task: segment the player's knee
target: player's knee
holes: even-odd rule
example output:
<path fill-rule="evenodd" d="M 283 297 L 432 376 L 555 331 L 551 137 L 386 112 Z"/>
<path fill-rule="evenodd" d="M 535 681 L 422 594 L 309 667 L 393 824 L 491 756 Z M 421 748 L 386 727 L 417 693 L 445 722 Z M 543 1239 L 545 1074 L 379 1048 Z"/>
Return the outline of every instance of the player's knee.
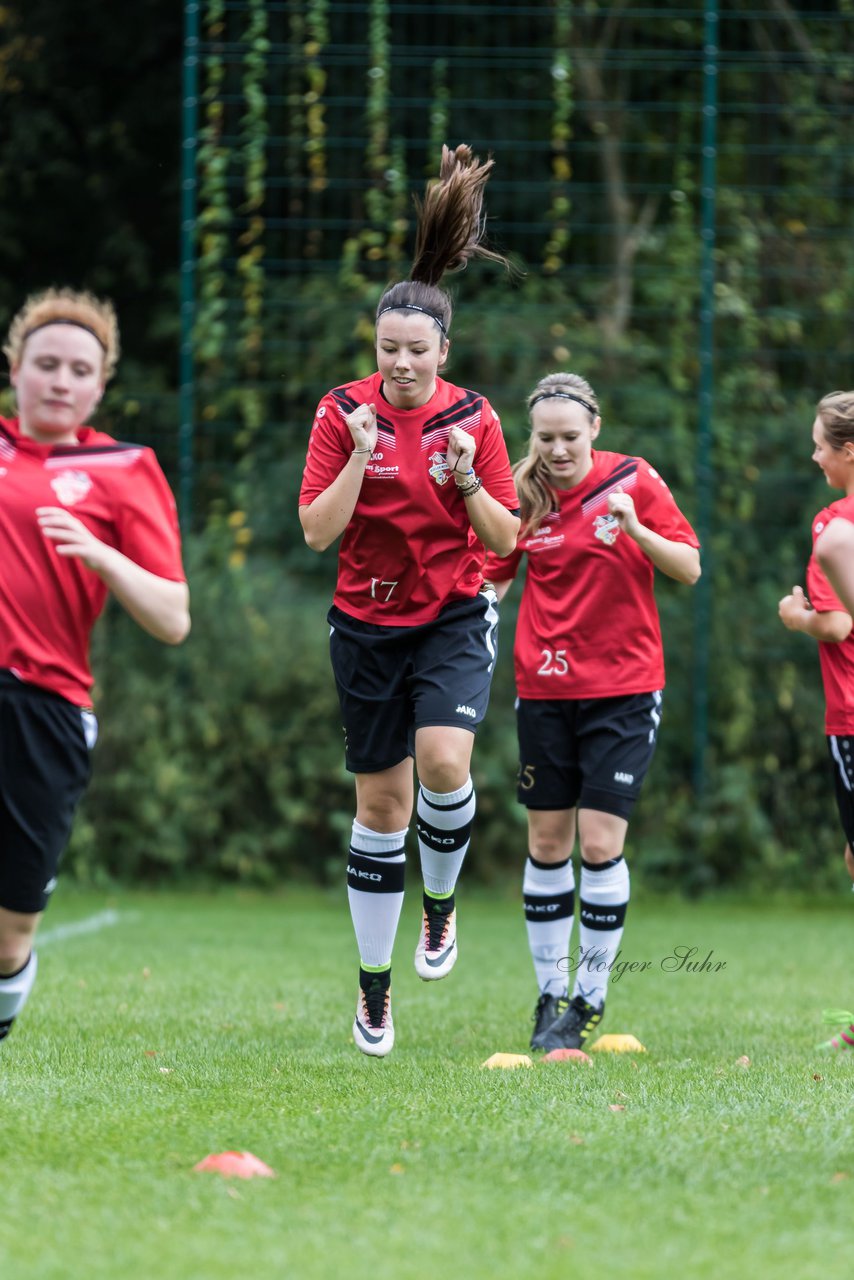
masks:
<path fill-rule="evenodd" d="M 0 977 L 6 977 L 20 971 L 28 960 L 32 947 L 32 939 L 15 935 L 4 937 L 0 934 Z"/>
<path fill-rule="evenodd" d="M 461 775 L 450 766 L 437 766 L 419 771 L 419 781 L 427 790 L 440 795 L 452 793 L 460 789 L 465 781 L 465 772 Z"/>
<path fill-rule="evenodd" d="M 0 910 L 0 976 L 6 976 L 18 972 L 26 963 L 32 950 L 36 928 L 37 918 Z"/>
<path fill-rule="evenodd" d="M 604 835 L 595 834 L 581 839 L 581 857 L 588 863 L 597 864 L 606 862 L 621 856 L 623 852 L 622 844 Z"/>
<path fill-rule="evenodd" d="M 565 837 L 555 833 L 554 835 L 546 834 L 530 835 L 529 840 L 529 849 L 531 856 L 539 862 L 548 864 L 562 861 L 571 855 L 572 850 Z"/>
<path fill-rule="evenodd" d="M 410 806 L 403 798 L 391 793 L 382 793 L 360 801 L 357 812 L 357 821 L 374 832 L 387 832 L 398 831 L 408 826 L 411 817 Z"/>
<path fill-rule="evenodd" d="M 460 752 L 455 750 L 452 744 L 445 746 L 437 745 L 418 756 L 417 769 L 419 782 L 427 789 L 438 794 L 448 794 L 456 791 L 465 785 L 469 775 L 469 757 L 462 758 Z"/>

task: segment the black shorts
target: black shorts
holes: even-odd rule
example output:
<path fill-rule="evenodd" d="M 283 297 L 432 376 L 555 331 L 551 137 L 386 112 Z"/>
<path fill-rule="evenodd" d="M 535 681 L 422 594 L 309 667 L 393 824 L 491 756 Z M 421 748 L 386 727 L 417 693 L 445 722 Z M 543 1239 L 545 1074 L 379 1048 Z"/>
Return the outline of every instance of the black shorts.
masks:
<path fill-rule="evenodd" d="M 520 755 L 517 798 L 527 809 L 558 810 L 584 807 L 628 818 L 638 797 L 655 750 L 662 709 L 662 692 L 656 692 L 617 697 L 582 700 L 517 700 L 517 721 Z"/>
<path fill-rule="evenodd" d="M 414 755 L 415 729 L 438 725 L 460 727 L 474 732 L 486 713 L 497 648 L 497 601 L 493 588 L 485 588 L 476 597 L 449 603 L 432 622 L 412 627 L 392 627 L 358 621 L 333 606 L 328 616 L 331 627 L 330 654 L 343 718 L 346 768 L 353 773 L 380 772 Z"/>
<path fill-rule="evenodd" d="M 54 886 L 60 859 L 68 842 L 74 811 L 87 785 L 91 773 L 90 752 L 98 732 L 94 713 L 81 709 L 60 696 L 17 679 L 10 672 L 0 671 L 0 908 L 28 914 L 42 912 Z"/>
<path fill-rule="evenodd" d="M 827 741 L 832 763 L 836 798 L 839 815 L 847 843 L 854 849 L 854 737 L 828 736 Z"/>

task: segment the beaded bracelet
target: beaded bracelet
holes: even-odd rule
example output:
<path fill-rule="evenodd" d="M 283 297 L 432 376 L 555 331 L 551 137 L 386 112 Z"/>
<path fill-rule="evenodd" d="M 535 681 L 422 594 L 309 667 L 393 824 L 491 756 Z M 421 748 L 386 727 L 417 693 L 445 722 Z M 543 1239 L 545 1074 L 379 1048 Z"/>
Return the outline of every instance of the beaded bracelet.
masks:
<path fill-rule="evenodd" d="M 482 487 L 484 482 L 479 476 L 475 476 L 474 480 L 466 486 L 457 486 L 459 494 L 465 498 L 475 495 Z"/>

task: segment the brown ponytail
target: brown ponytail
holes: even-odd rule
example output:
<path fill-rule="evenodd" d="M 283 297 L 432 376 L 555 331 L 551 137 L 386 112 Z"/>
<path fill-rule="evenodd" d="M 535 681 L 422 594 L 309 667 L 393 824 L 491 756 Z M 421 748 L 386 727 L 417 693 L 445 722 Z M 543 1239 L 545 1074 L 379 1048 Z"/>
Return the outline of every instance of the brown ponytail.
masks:
<path fill-rule="evenodd" d="M 377 317 L 389 310 L 410 309 L 424 312 L 436 321 L 442 333 L 443 341 L 447 340 L 453 310 L 450 295 L 438 286 L 444 275 L 464 269 L 471 258 L 481 257 L 510 267 L 505 257 L 486 248 L 482 242 L 485 232 L 485 215 L 483 211 L 484 188 L 494 163 L 491 158 L 482 163 L 467 145 L 463 144 L 452 150 L 443 145 L 439 178 L 428 186 L 423 200 L 415 199 L 418 221 L 415 252 L 409 280 L 392 285 L 383 295 L 377 308 Z"/>

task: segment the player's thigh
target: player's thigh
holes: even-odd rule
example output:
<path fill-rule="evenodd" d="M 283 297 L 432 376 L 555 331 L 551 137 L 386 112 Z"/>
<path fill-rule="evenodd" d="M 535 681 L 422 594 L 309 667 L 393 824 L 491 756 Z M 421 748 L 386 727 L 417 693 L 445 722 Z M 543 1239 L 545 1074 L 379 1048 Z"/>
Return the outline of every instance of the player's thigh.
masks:
<path fill-rule="evenodd" d="M 841 824 L 849 847 L 854 845 L 854 736 L 842 736 L 832 735 L 827 738 L 833 776 L 836 801 Z"/>
<path fill-rule="evenodd" d="M 494 591 L 490 589 L 471 599 L 456 601 L 444 608 L 435 622 L 419 631 L 410 680 L 416 729 L 434 726 L 449 726 L 474 732 L 486 715 L 496 656 L 498 618 Z"/>
<path fill-rule="evenodd" d="M 400 636 L 400 629 L 382 628 L 365 624 L 330 611 L 330 657 L 339 700 L 344 738 L 346 769 L 355 774 L 380 773 L 395 767 L 412 754 L 412 715 L 407 683 L 409 656 L 405 637 Z"/>
<path fill-rule="evenodd" d="M 516 711 L 519 752 L 519 767 L 517 779 L 517 800 L 529 810 L 574 810 L 578 801 L 582 783 L 575 732 L 575 703 L 561 700 L 535 700 L 517 699 Z"/>
<path fill-rule="evenodd" d="M 29 685 L 0 690 L 0 908 L 28 917 L 43 912 L 55 884 L 60 861 L 68 842 L 75 811 L 88 783 L 91 771 L 90 751 L 97 735 L 95 716 L 57 696 Z"/>
<path fill-rule="evenodd" d="M 594 810 L 628 820 L 639 797 L 655 752 L 662 705 L 661 692 L 588 700 L 578 704 L 577 729 L 579 758 L 583 780 L 579 802 L 579 809 Z"/>
<path fill-rule="evenodd" d="M 357 802 L 356 820 L 371 830 L 383 833 L 400 831 L 407 827 L 410 821 L 413 803 L 413 770 L 411 758 L 407 758 L 394 766 L 377 772 L 357 773 L 355 779 Z"/>

